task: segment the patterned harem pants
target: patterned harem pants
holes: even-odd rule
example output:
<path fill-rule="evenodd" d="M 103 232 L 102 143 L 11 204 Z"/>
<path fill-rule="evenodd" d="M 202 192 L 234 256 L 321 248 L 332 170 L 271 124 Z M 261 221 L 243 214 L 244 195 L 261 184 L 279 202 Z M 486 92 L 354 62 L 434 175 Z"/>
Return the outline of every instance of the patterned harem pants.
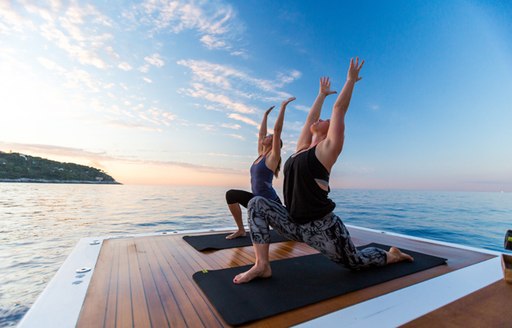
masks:
<path fill-rule="evenodd" d="M 360 250 L 355 247 L 351 240 L 349 233 L 347 229 L 338 216 L 331 212 L 323 218 L 304 224 L 297 224 L 291 221 L 289 214 L 286 208 L 280 204 L 262 197 L 256 196 L 249 201 L 248 206 L 248 212 L 250 232 L 252 242 L 256 244 L 261 244 L 270 243 L 269 225 L 283 236 L 289 239 L 305 243 L 319 251 L 333 261 L 343 265 L 352 270 L 357 270 L 375 266 L 382 266 L 386 264 L 386 252 L 378 248 L 370 247 Z"/>

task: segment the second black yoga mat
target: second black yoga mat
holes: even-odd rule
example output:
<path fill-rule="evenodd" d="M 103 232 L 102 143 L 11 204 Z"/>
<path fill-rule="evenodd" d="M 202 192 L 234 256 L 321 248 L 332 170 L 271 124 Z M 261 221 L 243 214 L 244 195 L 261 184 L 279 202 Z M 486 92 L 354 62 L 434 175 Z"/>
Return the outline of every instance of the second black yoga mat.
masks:
<path fill-rule="evenodd" d="M 269 279 L 258 279 L 246 284 L 236 285 L 231 281 L 235 275 L 249 269 L 253 265 L 217 270 L 195 272 L 194 279 L 226 322 L 231 325 L 239 325 L 261 319 L 287 311 L 381 283 L 446 263 L 446 259 L 407 250 L 401 250 L 415 257 L 413 262 L 402 262 L 382 267 L 359 271 L 351 271 L 329 260 L 321 254 L 309 255 L 271 262 L 273 276 Z M 373 246 L 388 250 L 389 246 L 371 244 L 363 247 Z"/>
<path fill-rule="evenodd" d="M 231 233 L 222 233 L 220 234 L 197 235 L 193 236 L 184 236 L 183 239 L 198 251 L 213 250 L 241 247 L 250 246 L 252 245 L 252 242 L 248 232 L 246 236 L 228 240 L 229 239 L 224 238 Z M 280 235 L 274 230 L 270 230 L 271 238 L 271 243 L 290 241 L 284 237 Z"/>

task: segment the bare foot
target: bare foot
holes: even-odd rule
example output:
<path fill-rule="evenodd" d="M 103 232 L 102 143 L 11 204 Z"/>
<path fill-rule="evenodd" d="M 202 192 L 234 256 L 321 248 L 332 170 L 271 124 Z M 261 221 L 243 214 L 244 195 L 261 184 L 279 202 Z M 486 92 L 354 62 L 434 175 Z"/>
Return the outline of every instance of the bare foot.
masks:
<path fill-rule="evenodd" d="M 233 281 L 236 285 L 237 284 L 247 283 L 256 278 L 270 278 L 272 274 L 270 264 L 265 264 L 267 265 L 256 266 L 255 264 L 252 268 L 245 272 L 241 273 L 234 277 Z"/>
<path fill-rule="evenodd" d="M 401 252 L 398 248 L 394 247 L 391 247 L 388 253 L 387 262 L 387 264 L 405 261 L 412 262 L 414 261 L 413 257 L 405 253 Z"/>
<path fill-rule="evenodd" d="M 239 230 L 235 232 L 227 236 L 226 235 L 226 239 L 234 239 L 239 237 L 243 237 L 247 235 L 246 234 L 245 230 L 241 231 Z"/>

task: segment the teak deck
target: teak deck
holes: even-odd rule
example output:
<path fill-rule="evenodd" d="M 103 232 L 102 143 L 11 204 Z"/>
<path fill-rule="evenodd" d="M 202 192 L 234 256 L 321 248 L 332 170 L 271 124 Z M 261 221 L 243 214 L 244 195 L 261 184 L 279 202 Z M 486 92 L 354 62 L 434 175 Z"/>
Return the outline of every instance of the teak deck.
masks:
<path fill-rule="evenodd" d="M 500 280 L 471 294 L 430 313 L 410 322 L 403 326 L 408 328 L 419 327 L 423 327 L 427 328 L 432 327 L 432 322 L 440 323 L 436 327 L 511 327 L 510 312 L 512 308 L 512 284 L 507 284 L 504 280 Z"/>
<path fill-rule="evenodd" d="M 205 269 L 218 269 L 239 266 L 254 263 L 254 253 L 252 247 L 237 248 L 200 253 L 182 240 L 182 235 L 155 236 L 105 240 L 81 311 L 77 327 L 223 327 L 228 326 L 192 279 L 193 273 Z M 248 327 L 288 327 L 399 289 L 492 258 L 492 255 L 462 249 L 356 229 L 350 229 L 354 244 L 359 245 L 375 242 L 404 248 L 446 258 L 447 264 L 324 301 L 249 324 Z M 293 242 L 271 244 L 270 250 L 271 260 L 293 257 L 316 253 L 316 251 L 305 244 Z"/>

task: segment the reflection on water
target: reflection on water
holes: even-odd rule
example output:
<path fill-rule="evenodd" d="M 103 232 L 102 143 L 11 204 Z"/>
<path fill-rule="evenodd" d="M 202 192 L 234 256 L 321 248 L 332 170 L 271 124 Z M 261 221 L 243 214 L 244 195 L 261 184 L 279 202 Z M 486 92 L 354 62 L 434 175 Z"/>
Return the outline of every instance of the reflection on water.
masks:
<path fill-rule="evenodd" d="M 235 225 L 225 204 L 224 194 L 227 188 L 137 186 L 109 185 L 18 184 L 0 183 L 0 326 L 13 326 L 18 322 L 58 269 L 79 239 L 84 237 L 159 232 L 174 230 L 209 229 Z M 337 204 L 336 212 L 346 224 L 356 225 L 497 250 L 501 250 L 505 231 L 512 228 L 512 193 L 472 193 L 334 190 L 330 195 Z"/>

